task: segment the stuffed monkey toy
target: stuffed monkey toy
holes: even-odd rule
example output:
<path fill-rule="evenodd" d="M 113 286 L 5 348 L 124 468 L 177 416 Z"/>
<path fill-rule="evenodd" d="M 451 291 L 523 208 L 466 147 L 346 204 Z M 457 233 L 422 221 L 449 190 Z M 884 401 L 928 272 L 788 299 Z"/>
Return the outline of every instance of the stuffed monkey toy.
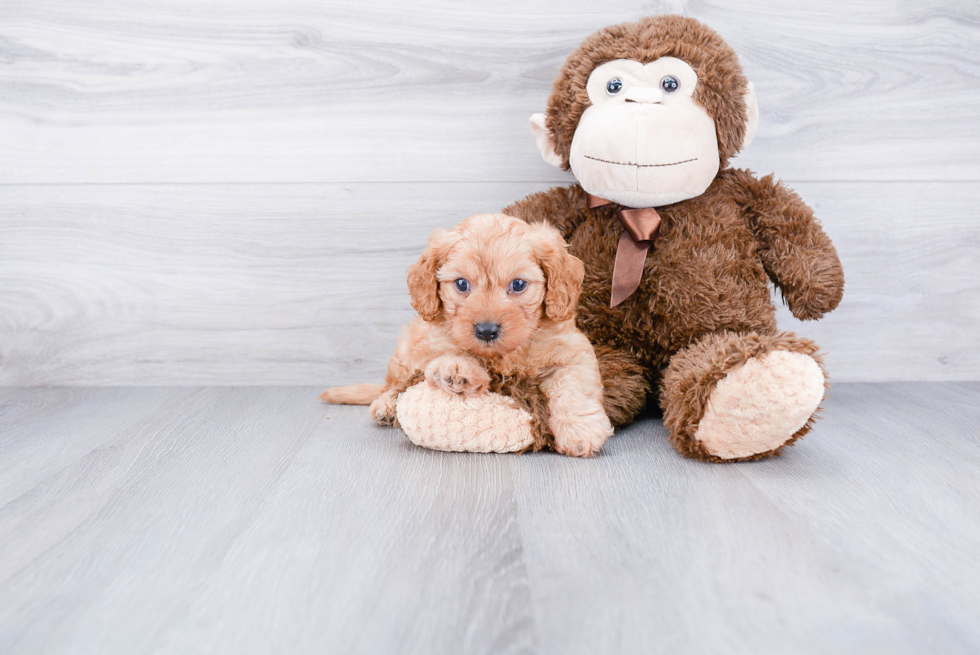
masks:
<path fill-rule="evenodd" d="M 607 27 L 587 38 L 568 58 L 556 79 L 545 113 L 531 116 L 531 129 L 543 159 L 574 174 L 578 184 L 533 194 L 503 210 L 528 222 L 546 222 L 558 228 L 587 271 L 576 322 L 596 348 L 604 389 L 604 407 L 614 426 L 630 423 L 651 401 L 658 402 L 674 448 L 683 455 L 709 461 L 752 460 L 772 455 L 809 432 L 828 383 L 815 343 L 777 329 L 769 285 L 772 281 L 796 318 L 813 321 L 836 307 L 842 297 L 844 280 L 837 252 L 806 204 L 770 176 L 759 179 L 747 170 L 729 168 L 729 160 L 751 142 L 759 119 L 756 98 L 733 50 L 712 30 L 692 18 L 668 15 Z M 417 425 L 416 416 L 432 411 L 432 404 L 460 402 L 429 394 L 424 403 L 400 402 L 397 413 L 402 424 Z M 440 427 L 430 425 L 412 440 L 427 439 Z M 466 413 L 479 415 L 480 407 L 473 405 Z"/>

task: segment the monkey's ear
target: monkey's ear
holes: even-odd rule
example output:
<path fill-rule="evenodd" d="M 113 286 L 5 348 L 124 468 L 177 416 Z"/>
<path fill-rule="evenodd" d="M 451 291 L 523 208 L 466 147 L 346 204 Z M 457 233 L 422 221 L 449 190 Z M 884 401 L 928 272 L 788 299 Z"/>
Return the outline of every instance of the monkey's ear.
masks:
<path fill-rule="evenodd" d="M 759 111 L 757 98 L 754 89 L 753 83 L 749 82 L 745 96 L 745 100 L 747 111 L 747 117 L 745 135 L 740 150 L 743 150 L 749 146 L 754 139 L 759 120 Z"/>
<path fill-rule="evenodd" d="M 447 233 L 442 230 L 436 230 L 429 239 L 427 247 L 420 259 L 408 268 L 407 279 L 412 306 L 425 321 L 431 322 L 438 316 L 441 304 L 437 274 L 446 250 Z"/>
<path fill-rule="evenodd" d="M 554 137 L 551 131 L 547 128 L 545 115 L 542 113 L 535 113 L 530 118 L 530 127 L 538 149 L 543 159 L 549 164 L 556 167 L 562 167 L 563 162 L 560 156 L 556 153 L 554 145 Z"/>

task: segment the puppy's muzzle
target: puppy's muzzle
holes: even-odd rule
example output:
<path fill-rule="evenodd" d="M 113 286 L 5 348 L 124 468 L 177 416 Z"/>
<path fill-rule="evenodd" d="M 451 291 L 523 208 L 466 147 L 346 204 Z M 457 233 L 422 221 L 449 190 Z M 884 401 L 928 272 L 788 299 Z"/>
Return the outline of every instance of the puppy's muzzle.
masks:
<path fill-rule="evenodd" d="M 496 340 L 500 335 L 501 327 L 499 323 L 493 322 L 481 322 L 474 325 L 474 333 L 477 339 L 486 343 L 490 343 Z"/>

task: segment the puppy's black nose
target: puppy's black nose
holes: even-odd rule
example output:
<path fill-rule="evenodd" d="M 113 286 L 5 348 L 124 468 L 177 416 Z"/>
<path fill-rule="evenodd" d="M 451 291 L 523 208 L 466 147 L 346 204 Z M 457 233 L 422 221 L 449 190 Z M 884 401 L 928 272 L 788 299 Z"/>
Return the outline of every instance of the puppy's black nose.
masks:
<path fill-rule="evenodd" d="M 493 322 L 483 322 L 475 325 L 474 330 L 475 336 L 480 340 L 489 343 L 497 339 L 500 334 L 500 324 Z"/>

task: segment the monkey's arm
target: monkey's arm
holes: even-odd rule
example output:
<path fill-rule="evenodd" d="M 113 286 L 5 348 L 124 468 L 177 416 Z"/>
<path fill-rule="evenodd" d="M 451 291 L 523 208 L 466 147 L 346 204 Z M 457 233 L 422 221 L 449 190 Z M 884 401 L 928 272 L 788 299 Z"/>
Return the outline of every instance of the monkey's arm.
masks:
<path fill-rule="evenodd" d="M 504 208 L 502 213 L 519 218 L 529 223 L 542 222 L 547 223 L 557 228 L 566 240 L 570 238 L 576 227 L 590 216 L 584 191 L 578 184 L 567 187 L 555 187 L 546 191 L 532 194 Z"/>
<path fill-rule="evenodd" d="M 834 246 L 815 218 L 812 209 L 803 202 L 796 193 L 773 181 L 772 175 L 757 180 L 749 171 L 732 171 L 736 182 L 736 197 L 746 213 L 750 225 L 761 246 L 760 255 L 768 275 L 781 292 L 794 316 L 802 320 L 817 319 L 836 308 L 843 294 L 844 278 L 842 267 Z"/>

